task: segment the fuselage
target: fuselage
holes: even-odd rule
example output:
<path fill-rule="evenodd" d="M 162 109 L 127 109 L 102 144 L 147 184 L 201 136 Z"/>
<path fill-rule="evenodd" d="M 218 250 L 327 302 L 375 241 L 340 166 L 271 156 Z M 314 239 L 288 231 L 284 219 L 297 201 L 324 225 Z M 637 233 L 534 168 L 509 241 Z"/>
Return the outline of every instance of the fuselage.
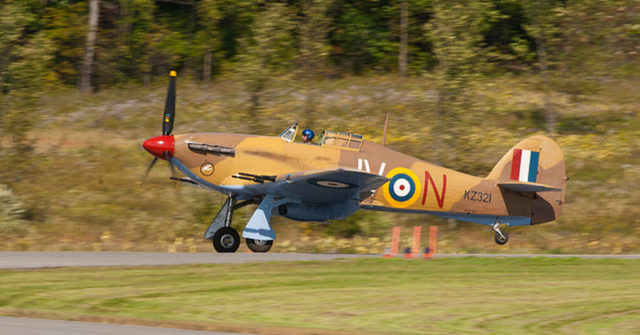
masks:
<path fill-rule="evenodd" d="M 211 184 L 225 186 L 251 185 L 256 182 L 234 178 L 239 173 L 277 176 L 336 168 L 355 169 L 387 177 L 391 180 L 371 194 L 362 195 L 361 208 L 375 210 L 432 214 L 475 222 L 480 218 L 495 216 L 523 217 L 526 222 L 531 213 L 531 206 L 507 206 L 504 197 L 522 197 L 516 194 L 504 193 L 495 182 L 442 167 L 401 153 L 369 141 L 363 141 L 357 149 L 324 145 L 317 145 L 283 141 L 280 137 L 216 133 L 193 134 L 175 135 L 174 158 L 178 160 L 194 175 Z M 189 149 L 189 143 L 203 143 L 234 149 L 234 156 L 199 152 Z"/>

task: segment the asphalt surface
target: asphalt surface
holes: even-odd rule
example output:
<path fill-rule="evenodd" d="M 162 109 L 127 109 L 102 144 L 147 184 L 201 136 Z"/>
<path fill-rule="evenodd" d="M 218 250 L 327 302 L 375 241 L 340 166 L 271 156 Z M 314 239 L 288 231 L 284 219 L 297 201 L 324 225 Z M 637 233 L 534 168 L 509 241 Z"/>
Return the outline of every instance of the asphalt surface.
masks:
<path fill-rule="evenodd" d="M 242 335 L 237 333 L 184 330 L 182 329 L 163 328 L 94 323 L 73 321 L 34 319 L 28 318 L 0 317 L 0 334 L 15 335 Z"/>
<path fill-rule="evenodd" d="M 0 252 L 0 269 L 27 269 L 57 267 L 108 266 L 133 266 L 156 265 L 203 264 L 240 263 L 268 261 L 323 261 L 344 258 L 379 257 L 375 255 L 331 254 L 290 254 L 268 253 L 168 253 L 143 252 Z"/>
<path fill-rule="evenodd" d="M 0 252 L 0 269 L 28 269 L 58 267 L 119 266 L 132 266 L 198 264 L 242 263 L 268 261 L 325 261 L 344 258 L 381 257 L 380 255 L 330 254 L 291 254 L 269 253 L 236 253 L 230 254 L 208 253 L 165 253 L 143 252 Z M 597 259 L 605 258 L 626 259 L 639 259 L 640 255 L 568 255 L 546 254 L 437 254 L 437 258 L 454 257 L 496 257 L 500 258 L 527 257 L 572 258 L 570 257 Z"/>

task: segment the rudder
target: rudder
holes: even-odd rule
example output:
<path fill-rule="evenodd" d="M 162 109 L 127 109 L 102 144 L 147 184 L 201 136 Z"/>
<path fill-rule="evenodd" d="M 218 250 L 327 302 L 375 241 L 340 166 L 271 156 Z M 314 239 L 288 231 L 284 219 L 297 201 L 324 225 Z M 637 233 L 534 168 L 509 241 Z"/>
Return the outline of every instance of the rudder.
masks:
<path fill-rule="evenodd" d="M 501 181 L 510 181 L 545 184 L 562 190 L 558 192 L 549 191 L 543 192 L 535 192 L 532 208 L 531 219 L 531 224 L 537 224 L 554 220 L 559 216 L 564 202 L 566 187 L 565 161 L 561 149 L 553 140 L 545 136 L 537 135 L 521 141 L 508 151 L 496 165 L 486 179 Z"/>

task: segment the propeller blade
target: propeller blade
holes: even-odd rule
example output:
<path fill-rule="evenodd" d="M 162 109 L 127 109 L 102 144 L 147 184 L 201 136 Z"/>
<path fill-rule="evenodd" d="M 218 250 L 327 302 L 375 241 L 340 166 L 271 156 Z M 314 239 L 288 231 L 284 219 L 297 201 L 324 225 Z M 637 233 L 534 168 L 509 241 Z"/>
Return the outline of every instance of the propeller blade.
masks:
<path fill-rule="evenodd" d="M 176 94 L 176 77 L 177 75 L 175 71 L 170 71 L 170 78 L 168 90 L 165 105 L 165 109 L 163 117 L 163 135 L 169 135 L 172 133 L 175 114 Z"/>
<path fill-rule="evenodd" d="M 172 162 L 171 157 L 169 151 L 165 151 L 164 154 L 165 159 L 169 164 L 171 171 L 172 177 L 175 177 L 176 174 L 174 166 Z"/>
<path fill-rule="evenodd" d="M 179 190 L 180 186 L 179 178 L 176 177 L 176 172 L 173 163 L 171 159 L 171 156 L 169 151 L 165 151 L 164 154 L 165 159 L 169 164 L 171 172 L 171 176 L 170 179 L 177 180 L 176 184 L 175 185 L 175 191 L 177 192 Z"/>
<path fill-rule="evenodd" d="M 159 158 L 155 157 L 154 158 L 151 162 L 146 171 L 141 181 L 141 182 L 143 185 L 149 173 Z"/>

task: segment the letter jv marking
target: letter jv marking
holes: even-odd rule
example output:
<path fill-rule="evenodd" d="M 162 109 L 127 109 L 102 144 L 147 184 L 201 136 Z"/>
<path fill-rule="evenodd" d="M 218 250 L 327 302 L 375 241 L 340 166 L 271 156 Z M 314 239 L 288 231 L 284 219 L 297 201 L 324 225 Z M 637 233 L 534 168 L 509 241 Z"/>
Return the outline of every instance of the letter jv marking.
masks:
<path fill-rule="evenodd" d="M 358 170 L 368 172 L 366 173 L 371 173 L 371 170 L 370 165 L 368 160 L 366 159 L 359 158 L 358 161 Z M 386 167 L 386 163 L 383 161 L 380 165 L 379 169 L 378 174 L 382 176 Z"/>
<path fill-rule="evenodd" d="M 443 174 L 442 191 L 441 195 L 437 188 L 433 179 L 429 172 L 425 169 L 425 183 L 422 200 L 422 204 L 424 205 L 426 201 L 428 190 L 429 183 L 431 184 L 438 204 L 439 208 L 443 208 L 446 191 L 446 187 L 447 179 L 446 174 Z"/>

